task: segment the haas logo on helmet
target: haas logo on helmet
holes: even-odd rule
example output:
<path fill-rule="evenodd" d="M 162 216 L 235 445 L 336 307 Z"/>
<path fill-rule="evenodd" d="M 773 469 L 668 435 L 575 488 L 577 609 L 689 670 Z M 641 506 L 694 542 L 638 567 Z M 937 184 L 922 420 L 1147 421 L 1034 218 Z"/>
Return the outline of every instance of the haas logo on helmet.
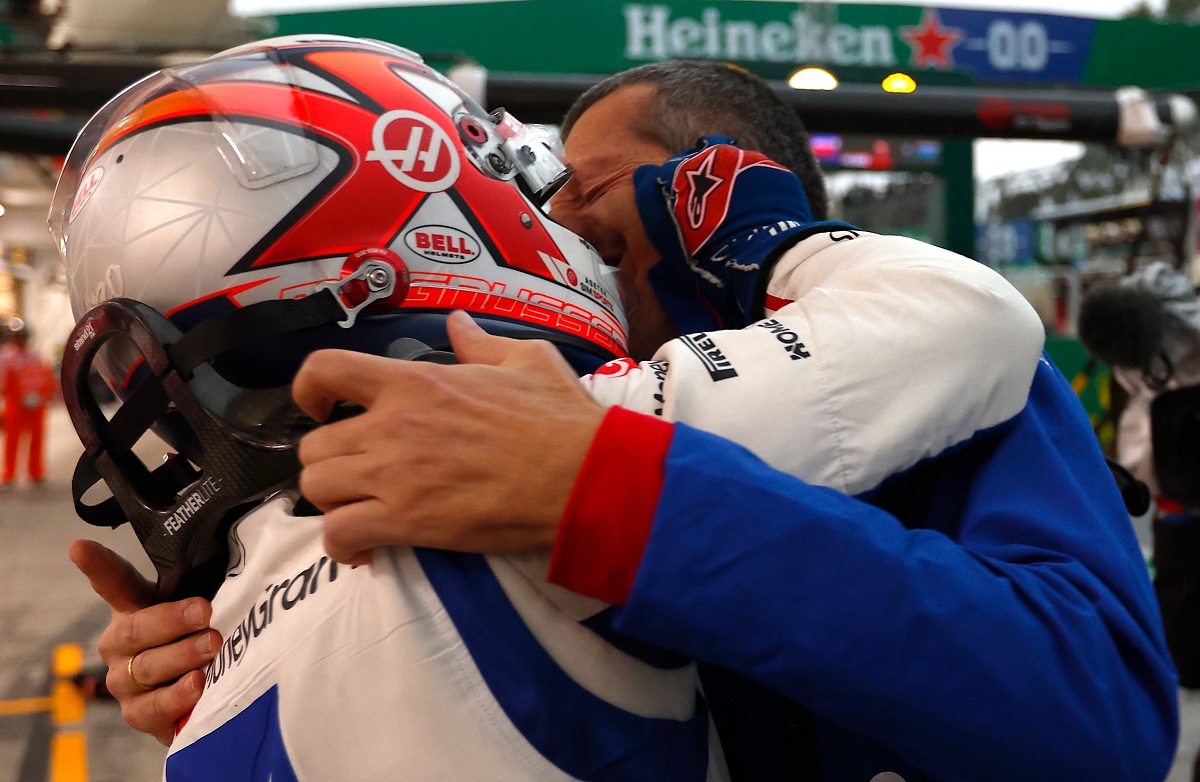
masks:
<path fill-rule="evenodd" d="M 412 189 L 430 193 L 444 191 L 455 183 L 460 171 L 460 162 L 448 134 L 437 124 L 424 115 L 408 110 L 393 110 L 384 114 L 377 120 L 372 132 L 373 149 L 367 153 L 366 160 L 380 162 L 393 177 Z"/>

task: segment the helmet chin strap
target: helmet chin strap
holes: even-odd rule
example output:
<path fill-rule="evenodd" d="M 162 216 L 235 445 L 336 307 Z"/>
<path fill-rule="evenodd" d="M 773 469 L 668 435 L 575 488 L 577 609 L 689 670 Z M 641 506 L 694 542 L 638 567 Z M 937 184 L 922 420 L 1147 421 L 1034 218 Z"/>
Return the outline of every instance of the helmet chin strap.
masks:
<path fill-rule="evenodd" d="M 368 261 L 357 272 L 302 299 L 259 302 L 209 319 L 184 334 L 154 308 L 129 299 L 107 300 L 84 315 L 68 339 L 62 366 L 64 399 L 84 448 L 71 481 L 77 515 L 90 524 L 115 527 L 129 521 L 158 573 L 158 596 L 165 600 L 194 595 L 212 596 L 223 579 L 228 558 L 227 528 L 261 499 L 293 482 L 301 470 L 296 451 L 301 436 L 319 425 L 294 405 L 288 388 L 246 389 L 227 381 L 211 365 L 212 360 L 228 351 L 281 335 L 334 324 L 349 325 L 364 308 L 395 294 L 395 283 L 370 285 L 364 297 L 345 290 L 360 279 L 382 283 L 393 268 Z M 88 378 L 101 346 L 117 335 L 132 341 L 143 358 L 142 378 L 110 420 L 104 413 L 89 389 Z M 154 470 L 147 469 L 132 448 L 160 420 L 183 425 L 189 433 L 189 443 Z M 398 356 L 418 360 L 441 360 L 442 355 L 419 344 L 398 347 Z M 102 480 L 113 496 L 92 505 L 83 496 Z"/>

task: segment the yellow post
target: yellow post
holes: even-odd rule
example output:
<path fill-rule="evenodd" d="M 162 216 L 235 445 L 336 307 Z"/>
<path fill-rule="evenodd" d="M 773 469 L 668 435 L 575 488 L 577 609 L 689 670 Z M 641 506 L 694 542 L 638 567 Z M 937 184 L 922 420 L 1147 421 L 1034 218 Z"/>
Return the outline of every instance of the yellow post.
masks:
<path fill-rule="evenodd" d="M 56 678 L 50 698 L 51 718 L 55 731 L 51 740 L 50 757 L 50 782 L 87 782 L 87 762 L 86 735 L 80 724 L 85 716 L 85 699 L 82 691 L 71 679 L 83 669 L 83 648 L 77 644 L 62 644 L 55 649 L 52 669 Z"/>

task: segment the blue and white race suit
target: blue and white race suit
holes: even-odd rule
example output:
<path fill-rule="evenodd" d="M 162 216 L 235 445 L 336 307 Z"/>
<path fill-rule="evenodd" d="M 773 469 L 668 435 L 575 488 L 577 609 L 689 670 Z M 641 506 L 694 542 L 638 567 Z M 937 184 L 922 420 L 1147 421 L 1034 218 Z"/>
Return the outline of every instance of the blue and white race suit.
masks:
<path fill-rule="evenodd" d="M 205 693 L 172 744 L 166 767 L 169 782 L 332 780 L 719 780 L 726 779 L 705 706 L 696 689 L 694 668 L 684 660 L 629 643 L 619 648 L 585 623 L 606 606 L 545 583 L 545 558 L 491 557 L 400 547 L 377 549 L 371 565 L 352 568 L 332 561 L 323 552 L 321 517 L 292 514 L 296 496 L 285 492 L 241 518 L 231 534 L 236 559 L 213 602 L 212 624 L 225 638 L 220 653 L 206 671 Z"/>

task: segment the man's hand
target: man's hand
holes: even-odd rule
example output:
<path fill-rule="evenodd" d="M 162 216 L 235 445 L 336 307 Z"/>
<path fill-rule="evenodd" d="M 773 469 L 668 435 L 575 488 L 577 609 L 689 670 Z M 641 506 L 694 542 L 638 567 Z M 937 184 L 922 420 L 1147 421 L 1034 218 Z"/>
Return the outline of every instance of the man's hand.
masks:
<path fill-rule="evenodd" d="M 639 214 L 649 238 L 663 259 L 651 272 L 651 280 L 665 308 L 682 332 L 744 327 L 755 318 L 756 282 L 762 267 L 797 239 L 801 230 L 812 225 L 811 210 L 802 183 L 794 173 L 757 152 L 740 149 L 718 135 L 704 138 L 702 146 L 671 158 L 662 165 L 639 166 L 633 177 Z M 690 291 L 706 300 L 721 315 L 721 322 L 713 323 L 708 309 L 693 296 L 680 296 L 680 291 Z"/>
<path fill-rule="evenodd" d="M 88 579 L 94 591 L 110 606 L 113 615 L 98 644 L 101 656 L 108 667 L 106 688 L 120 702 L 125 721 L 133 728 L 156 737 L 162 744 L 170 746 L 177 721 L 191 712 L 203 690 L 204 674 L 200 669 L 214 658 L 222 643 L 218 632 L 208 628 L 212 606 L 200 597 L 153 606 L 154 585 L 140 575 L 130 563 L 95 541 L 75 540 L 69 550 L 70 559 Z"/>
<path fill-rule="evenodd" d="M 351 565 L 369 562 L 372 548 L 384 545 L 415 545 L 466 551 L 497 553 L 551 549 L 574 480 L 605 412 L 587 393 L 556 349 L 549 342 L 505 339 L 487 334 L 464 313 L 455 312 L 446 321 L 459 366 L 397 360 L 329 349 L 311 354 L 292 383 L 295 401 L 314 418 L 325 421 L 338 399 L 356 403 L 367 409 L 361 415 L 317 428 L 300 442 L 301 492 L 325 514 L 325 547 L 332 558 Z"/>

